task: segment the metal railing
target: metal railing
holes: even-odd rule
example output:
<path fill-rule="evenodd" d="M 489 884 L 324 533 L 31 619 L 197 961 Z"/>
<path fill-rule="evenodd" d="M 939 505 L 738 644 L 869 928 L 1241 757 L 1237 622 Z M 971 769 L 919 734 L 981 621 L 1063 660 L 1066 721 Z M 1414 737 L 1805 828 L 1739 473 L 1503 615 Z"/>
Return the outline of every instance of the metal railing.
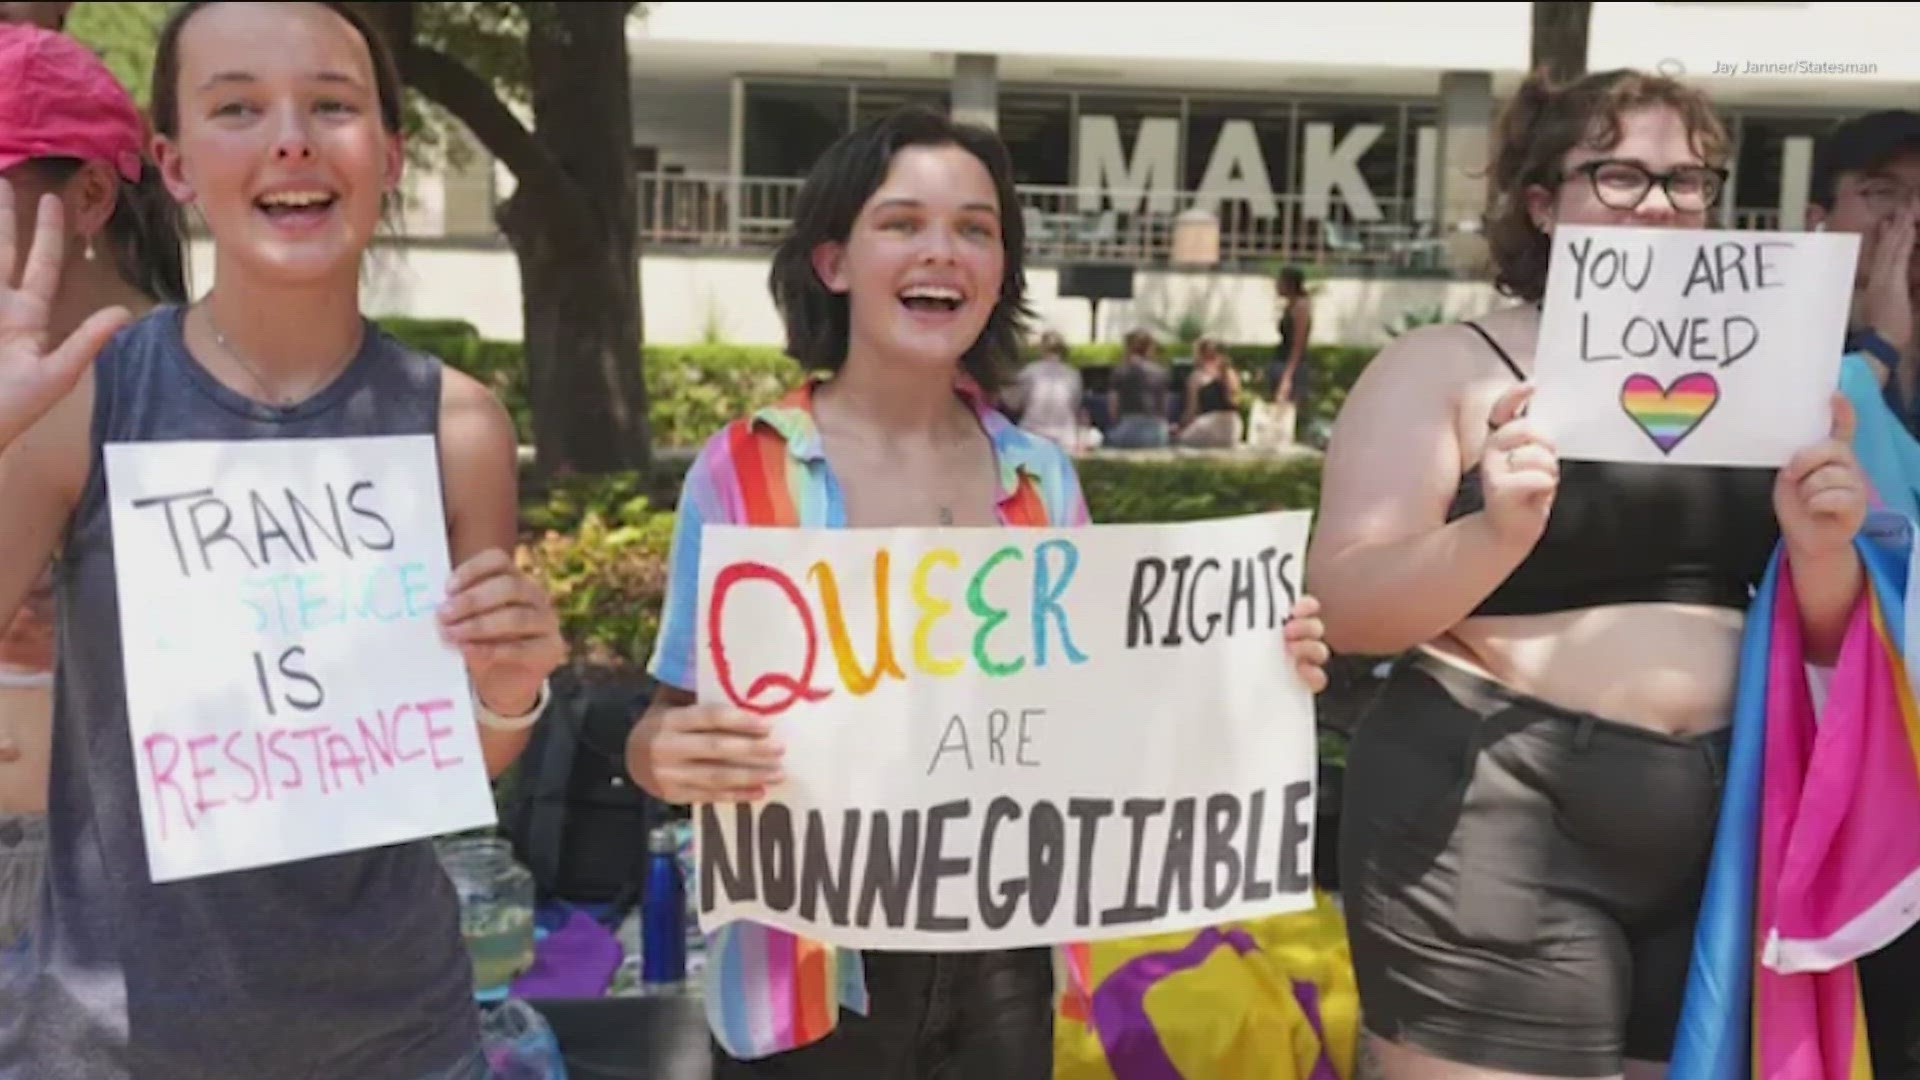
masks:
<path fill-rule="evenodd" d="M 1220 264 L 1230 267 L 1261 266 L 1280 262 L 1437 273 L 1446 265 L 1447 236 L 1433 222 L 1420 220 L 1412 200 L 1378 199 L 1379 218 L 1359 221 L 1342 199 L 1330 200 L 1325 218 L 1309 215 L 1300 196 L 1275 194 L 1272 215 L 1259 215 L 1243 200 L 1209 206 L 1219 221 Z M 774 247 L 789 224 L 801 179 L 653 173 L 640 177 L 640 239 L 644 248 L 718 251 L 763 251 Z M 1134 193 L 1116 192 L 1103 200 L 1075 187 L 1024 185 L 1017 189 L 1026 230 L 1028 259 L 1036 263 L 1107 262 L 1147 265 L 1164 264 L 1172 252 L 1176 218 L 1199 202 L 1196 192 L 1170 193 L 1150 205 Z M 1743 229 L 1776 227 L 1779 215 L 1776 210 L 1735 210 L 1733 225 Z"/>

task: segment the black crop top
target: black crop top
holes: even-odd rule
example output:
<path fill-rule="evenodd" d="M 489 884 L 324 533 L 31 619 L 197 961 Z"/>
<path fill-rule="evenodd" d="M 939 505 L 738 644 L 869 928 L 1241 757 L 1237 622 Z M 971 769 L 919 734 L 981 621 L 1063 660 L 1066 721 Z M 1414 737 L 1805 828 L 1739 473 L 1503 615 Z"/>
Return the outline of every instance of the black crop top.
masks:
<path fill-rule="evenodd" d="M 1557 494 L 1544 532 L 1523 562 L 1475 611 L 1474 615 L 1524 615 L 1624 603 L 1661 602 L 1711 605 L 1745 610 L 1780 537 L 1772 501 L 1775 469 L 1617 463 L 1562 460 Z M 1484 507 L 1477 464 L 1462 478 L 1446 517 L 1451 522 Z M 1517 378 L 1526 380 L 1516 364 L 1481 327 L 1469 322 Z"/>

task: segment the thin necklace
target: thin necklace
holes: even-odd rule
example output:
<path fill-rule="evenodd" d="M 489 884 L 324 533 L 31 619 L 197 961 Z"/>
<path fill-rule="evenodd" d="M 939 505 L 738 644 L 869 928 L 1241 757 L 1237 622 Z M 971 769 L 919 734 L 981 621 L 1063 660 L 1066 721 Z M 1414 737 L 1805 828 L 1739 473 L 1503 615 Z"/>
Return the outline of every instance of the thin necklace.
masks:
<path fill-rule="evenodd" d="M 332 366 L 324 377 L 312 384 L 312 388 L 299 394 L 289 394 L 282 400 L 276 400 L 276 395 L 256 368 L 232 346 L 214 318 L 211 308 L 203 303 L 200 307 L 217 344 L 229 357 L 242 366 L 269 404 L 282 408 L 288 408 L 315 389 L 326 386 L 346 367 L 359 352 L 364 334 L 364 325 L 356 336 L 354 343 L 344 356 Z"/>
<path fill-rule="evenodd" d="M 954 525 L 954 513 L 951 505 L 949 505 L 951 492 L 945 492 L 933 493 L 933 500 L 939 526 L 948 527 Z M 822 423 L 816 410 L 815 417 L 815 429 L 820 432 L 823 438 L 831 425 Z"/>

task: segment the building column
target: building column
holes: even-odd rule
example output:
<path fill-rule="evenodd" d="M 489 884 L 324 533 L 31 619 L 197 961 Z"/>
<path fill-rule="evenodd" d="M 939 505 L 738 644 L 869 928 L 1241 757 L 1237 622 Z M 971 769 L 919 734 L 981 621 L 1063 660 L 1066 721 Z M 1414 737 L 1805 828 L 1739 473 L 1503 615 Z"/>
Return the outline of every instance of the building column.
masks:
<path fill-rule="evenodd" d="M 1487 205 L 1488 187 L 1484 174 L 1490 160 L 1494 114 L 1491 73 L 1482 71 L 1448 71 L 1441 74 L 1437 190 L 1439 236 L 1446 242 L 1450 269 L 1471 272 L 1484 264 L 1486 248 L 1479 231 Z"/>
<path fill-rule="evenodd" d="M 495 218 L 496 194 L 494 169 L 497 162 L 463 126 L 451 125 L 446 133 L 449 140 L 458 140 L 465 152 L 463 163 L 456 167 L 451 160 L 443 159 L 444 171 L 440 177 L 444 194 L 442 235 L 450 237 L 487 237 L 497 235 L 499 231 Z"/>
<path fill-rule="evenodd" d="M 1814 139 L 1809 136 L 1792 136 L 1785 138 L 1781 153 L 1779 219 L 1775 227 L 1780 230 L 1795 231 L 1804 229 L 1811 182 Z"/>
<path fill-rule="evenodd" d="M 990 54 L 960 54 L 955 57 L 951 88 L 951 118 L 957 122 L 973 124 L 997 130 L 997 56 Z"/>

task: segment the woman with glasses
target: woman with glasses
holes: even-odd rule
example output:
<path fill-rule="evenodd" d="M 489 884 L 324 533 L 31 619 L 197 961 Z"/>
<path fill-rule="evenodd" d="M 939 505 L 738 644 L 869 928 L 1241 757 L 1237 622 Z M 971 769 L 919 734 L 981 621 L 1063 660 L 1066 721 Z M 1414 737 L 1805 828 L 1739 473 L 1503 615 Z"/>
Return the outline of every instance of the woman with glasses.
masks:
<path fill-rule="evenodd" d="M 1346 401 L 1329 448 L 1308 574 L 1324 604 L 1326 641 L 1339 652 L 1403 656 L 1349 748 L 1340 874 L 1366 1028 L 1387 1079 L 1660 1076 L 1673 1047 L 1726 758 L 1743 612 L 1783 536 L 1811 661 L 1831 663 L 1864 578 L 1851 542 L 1866 513 L 1865 483 L 1846 443 L 1851 415 L 1836 401 L 1836 433 L 1777 470 L 1562 461 L 1524 414 L 1555 225 L 1705 228 L 1726 180 L 1727 135 L 1702 95 L 1666 78 L 1610 71 L 1561 87 L 1530 79 L 1501 118 L 1490 175 L 1496 191 L 1486 228 L 1501 290 L 1522 302 L 1470 323 L 1426 327 L 1400 337 L 1370 364 Z"/>

